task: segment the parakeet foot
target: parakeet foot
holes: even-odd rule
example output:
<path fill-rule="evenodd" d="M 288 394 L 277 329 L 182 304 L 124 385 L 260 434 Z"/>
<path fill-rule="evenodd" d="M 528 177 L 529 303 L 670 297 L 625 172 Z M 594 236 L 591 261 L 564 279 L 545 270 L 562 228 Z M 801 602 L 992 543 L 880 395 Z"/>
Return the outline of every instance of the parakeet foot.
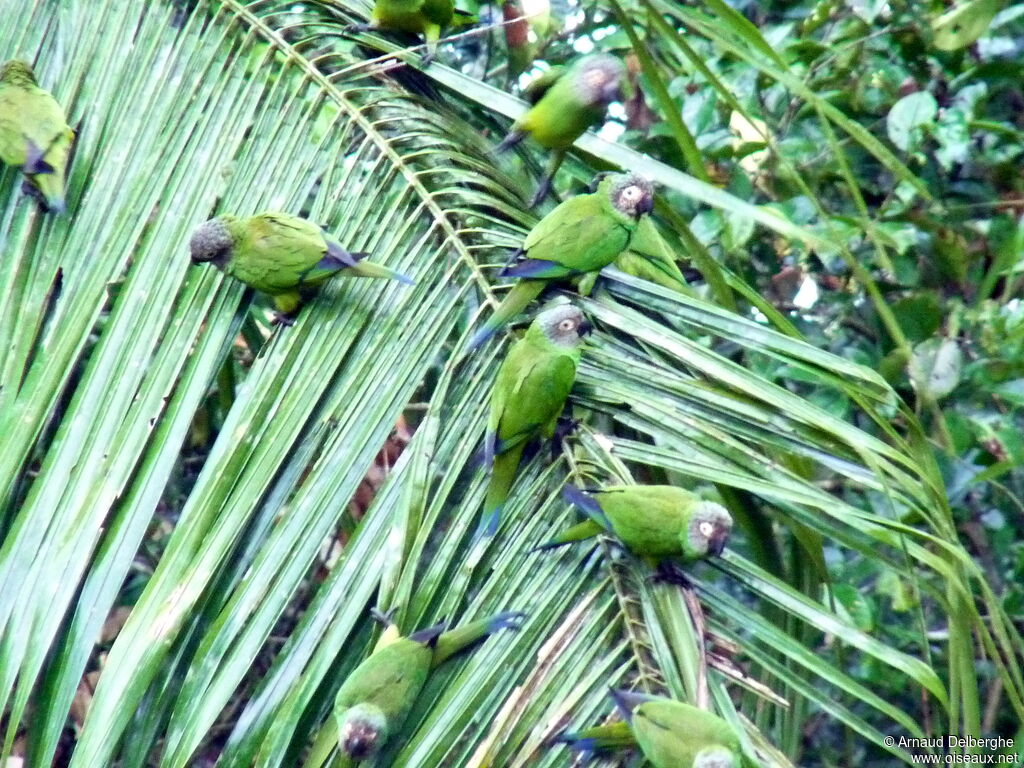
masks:
<path fill-rule="evenodd" d="M 294 325 L 296 319 L 294 315 L 286 313 L 278 312 L 274 314 L 271 323 L 274 325 L 280 325 L 284 327 L 290 327 Z"/>
<path fill-rule="evenodd" d="M 548 195 L 551 191 L 552 185 L 552 178 L 549 174 L 541 180 L 535 193 L 530 202 L 528 207 L 532 209 L 541 203 Z"/>
<path fill-rule="evenodd" d="M 373 607 L 370 612 L 372 618 L 386 628 L 392 626 L 394 623 L 394 617 L 398 607 L 394 607 L 385 612 L 380 611 L 377 607 Z"/>
<path fill-rule="evenodd" d="M 553 460 L 558 458 L 563 449 L 566 439 L 576 431 L 580 425 L 580 421 L 569 417 L 560 417 L 557 422 L 554 434 L 551 441 L 551 455 Z"/>
<path fill-rule="evenodd" d="M 344 27 L 343 29 L 344 33 L 349 34 L 363 33 L 368 32 L 374 29 L 370 24 L 352 24 Z"/>
<path fill-rule="evenodd" d="M 45 209 L 47 208 L 47 203 L 45 197 L 38 188 L 25 179 L 22 180 L 21 187 L 21 192 L 34 200 Z"/>
<path fill-rule="evenodd" d="M 693 585 L 686 573 L 677 564 L 667 561 L 662 561 L 658 566 L 652 578 L 652 582 L 659 583 L 671 584 L 684 589 L 692 589 Z"/>
<path fill-rule="evenodd" d="M 425 69 L 433 62 L 436 57 L 436 51 L 429 51 L 422 56 L 420 63 L 421 68 Z"/>

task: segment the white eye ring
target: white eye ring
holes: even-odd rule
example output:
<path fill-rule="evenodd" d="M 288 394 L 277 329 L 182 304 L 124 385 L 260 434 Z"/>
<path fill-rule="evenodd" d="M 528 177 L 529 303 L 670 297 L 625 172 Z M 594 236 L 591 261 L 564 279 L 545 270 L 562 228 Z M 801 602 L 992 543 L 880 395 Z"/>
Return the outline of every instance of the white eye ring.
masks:
<path fill-rule="evenodd" d="M 710 522 L 704 521 L 698 524 L 698 529 L 702 536 L 706 538 L 710 537 L 714 530 L 714 526 Z"/>
<path fill-rule="evenodd" d="M 623 196 L 631 200 L 636 200 L 641 198 L 643 194 L 639 187 L 635 186 L 631 186 L 624 189 Z"/>
<path fill-rule="evenodd" d="M 575 321 L 570 319 L 566 319 L 559 323 L 559 328 L 564 331 L 568 331 L 575 328 Z"/>

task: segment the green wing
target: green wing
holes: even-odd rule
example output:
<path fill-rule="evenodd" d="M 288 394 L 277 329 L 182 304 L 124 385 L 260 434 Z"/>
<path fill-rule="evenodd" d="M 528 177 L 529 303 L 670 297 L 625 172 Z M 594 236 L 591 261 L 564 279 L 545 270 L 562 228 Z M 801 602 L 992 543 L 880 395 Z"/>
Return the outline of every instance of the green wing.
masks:
<path fill-rule="evenodd" d="M 619 221 L 605 213 L 595 195 L 586 194 L 577 196 L 560 204 L 529 233 L 523 247 L 527 258 L 555 262 L 575 272 L 587 272 L 603 268 L 612 262 L 629 245 L 630 233 Z"/>
<path fill-rule="evenodd" d="M 334 707 L 343 709 L 362 703 L 370 703 L 380 708 L 388 718 L 394 729 L 398 729 L 426 681 L 432 662 L 433 652 L 431 648 L 408 638 L 402 638 L 376 651 L 356 668 L 338 691 Z"/>
<path fill-rule="evenodd" d="M 655 486 L 636 485 L 605 488 L 593 494 L 609 521 L 616 536 L 635 554 L 647 557 L 660 558 L 681 554 L 679 531 L 684 527 L 687 511 L 698 498 L 688 491 L 670 486 Z"/>
<path fill-rule="evenodd" d="M 277 213 L 265 213 L 233 222 L 230 226 L 237 243 L 228 270 L 233 276 L 262 292 L 272 295 L 288 292 L 304 285 L 314 287 L 339 269 L 322 275 L 314 272 L 327 253 L 327 244 L 320 229 L 311 223 L 299 218 Z M 311 273 L 317 274 L 315 279 L 310 278 Z"/>
<path fill-rule="evenodd" d="M 551 430 L 562 410 L 575 379 L 576 363 L 572 356 L 541 351 L 522 340 L 514 346 L 499 372 L 489 425 L 489 433 L 497 438 L 495 452 L 500 453 L 541 434 Z"/>
<path fill-rule="evenodd" d="M 62 138 L 69 144 L 72 133 L 67 125 L 63 110 L 49 92 L 34 86 L 27 87 L 13 84 L 0 86 L 0 157 L 5 163 L 20 167 L 28 160 L 29 141 L 44 155 Z"/>
<path fill-rule="evenodd" d="M 557 65 L 552 67 L 529 83 L 523 91 L 523 95 L 530 104 L 536 104 L 565 73 L 566 67 L 562 65 Z"/>
<path fill-rule="evenodd" d="M 712 713 L 682 702 L 660 699 L 644 704 L 635 711 L 632 725 L 635 736 L 644 754 L 656 768 L 669 768 L 692 765 L 696 754 L 710 747 L 722 747 L 738 758 L 740 747 L 737 736 L 727 722 Z"/>
<path fill-rule="evenodd" d="M 446 26 L 451 22 L 454 12 L 454 4 L 453 0 L 424 0 L 421 9 L 424 16 L 430 21 L 441 26 Z"/>

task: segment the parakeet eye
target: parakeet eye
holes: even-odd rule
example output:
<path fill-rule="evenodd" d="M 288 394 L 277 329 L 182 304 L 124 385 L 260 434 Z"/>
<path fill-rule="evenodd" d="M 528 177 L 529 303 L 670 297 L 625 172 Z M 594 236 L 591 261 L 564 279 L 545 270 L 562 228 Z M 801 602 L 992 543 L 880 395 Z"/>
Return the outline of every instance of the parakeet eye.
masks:
<path fill-rule="evenodd" d="M 706 538 L 710 538 L 714 530 L 714 526 L 709 522 L 705 521 L 698 524 L 698 529 L 701 535 Z"/>
<path fill-rule="evenodd" d="M 639 200 L 643 196 L 643 192 L 638 186 L 628 186 L 622 193 L 624 199 L 629 202 L 634 202 Z"/>
<path fill-rule="evenodd" d="M 559 323 L 559 329 L 563 331 L 570 331 L 576 329 L 576 321 L 569 319 L 565 319 Z"/>

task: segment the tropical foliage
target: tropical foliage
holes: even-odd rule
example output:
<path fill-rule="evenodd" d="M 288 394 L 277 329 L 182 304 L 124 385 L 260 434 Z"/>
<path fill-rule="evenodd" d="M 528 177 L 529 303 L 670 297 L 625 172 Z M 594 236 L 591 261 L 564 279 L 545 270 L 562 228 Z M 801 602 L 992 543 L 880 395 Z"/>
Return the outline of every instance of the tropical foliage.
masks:
<path fill-rule="evenodd" d="M 370 606 L 395 607 L 402 630 L 514 608 L 530 614 L 521 632 L 501 634 L 435 675 L 381 766 L 568 766 L 572 756 L 550 740 L 562 729 L 606 718 L 608 685 L 633 686 L 710 706 L 741 730 L 746 757 L 764 766 L 901 763 L 912 757 L 886 736 L 1023 735 L 1021 427 L 1024 321 L 1021 305 L 1021 58 L 1024 6 L 1002 3 L 726 3 L 721 0 L 596 0 L 533 17 L 528 47 L 508 51 L 498 9 L 482 6 L 480 27 L 457 30 L 430 68 L 402 67 L 420 54 L 392 36 L 345 31 L 370 13 L 364 0 L 0 0 L 0 59 L 29 58 L 78 131 L 65 216 L 46 216 L 19 194 L 15 169 L 0 171 L 0 489 L 0 766 L 295 766 L 329 712 L 335 691 L 376 639 Z M 509 92 L 517 77 L 595 47 L 622 54 L 632 70 L 633 93 L 602 135 L 585 135 L 555 186 L 570 195 L 608 166 L 634 169 L 658 183 L 659 257 L 680 263 L 689 282 L 653 282 L 609 267 L 589 297 L 574 298 L 595 322 L 572 403 L 580 425 L 555 462 L 541 450 L 522 474 L 495 539 L 474 539 L 486 478 L 479 461 L 489 391 L 505 340 L 465 355 L 467 339 L 504 290 L 496 271 L 538 216 L 524 208 L 545 158 L 527 143 L 511 158 L 490 153 L 524 103 Z M 289 329 L 270 327 L 268 306 L 210 268 L 189 266 L 190 231 L 216 212 L 249 213 L 284 209 L 321 223 L 349 247 L 414 277 L 415 286 L 353 280 L 326 289 Z M 540 553 L 533 548 L 576 517 L 558 493 L 566 476 L 581 484 L 673 481 L 727 504 L 738 524 L 725 558 L 691 569 L 692 590 L 658 582 L 610 541 Z"/>

